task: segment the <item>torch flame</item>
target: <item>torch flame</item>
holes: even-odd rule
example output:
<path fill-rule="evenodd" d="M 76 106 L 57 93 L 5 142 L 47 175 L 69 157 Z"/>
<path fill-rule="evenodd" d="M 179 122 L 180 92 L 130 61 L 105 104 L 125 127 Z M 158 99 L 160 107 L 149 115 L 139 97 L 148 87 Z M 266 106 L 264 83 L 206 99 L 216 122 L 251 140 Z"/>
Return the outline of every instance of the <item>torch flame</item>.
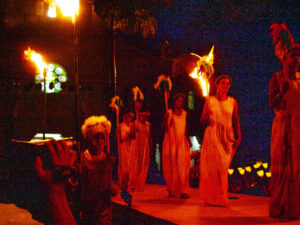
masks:
<path fill-rule="evenodd" d="M 49 4 L 48 14 L 47 12 L 48 17 L 55 18 L 56 16 L 56 2 L 55 1 L 51 1 Z"/>
<path fill-rule="evenodd" d="M 207 63 L 212 64 L 213 64 L 214 54 L 213 56 L 214 47 L 213 45 L 208 56 L 204 56 L 207 57 L 205 59 Z"/>
<path fill-rule="evenodd" d="M 56 0 L 56 3 L 57 5 L 60 9 L 63 15 L 67 17 L 71 17 L 73 24 L 75 21 L 76 14 L 78 17 L 79 9 L 79 0 Z"/>
<path fill-rule="evenodd" d="M 209 90 L 209 83 L 204 77 L 202 73 L 200 73 L 200 75 L 198 79 L 198 81 L 202 90 L 203 95 L 204 97 L 208 96 Z"/>
<path fill-rule="evenodd" d="M 214 57 L 213 53 L 214 49 L 214 46 L 212 46 L 212 47 L 209 54 L 202 57 L 198 56 L 197 54 L 191 53 L 189 54 L 197 56 L 200 59 L 197 61 L 197 65 L 189 75 L 191 77 L 195 79 L 198 79 L 198 82 L 202 90 L 202 93 L 204 97 L 207 97 L 209 94 L 209 87 L 210 89 L 208 78 L 212 75 L 214 71 L 213 66 L 212 67 Z"/>
<path fill-rule="evenodd" d="M 27 60 L 29 60 L 33 61 L 36 65 L 41 74 L 43 74 L 44 69 L 47 65 L 43 60 L 42 56 L 34 51 L 35 50 L 31 50 L 29 46 L 28 49 L 24 51 L 24 53 L 26 57 Z"/>
<path fill-rule="evenodd" d="M 198 77 L 198 69 L 196 66 L 193 71 L 189 74 L 189 76 L 195 79 L 199 78 Z"/>
<path fill-rule="evenodd" d="M 198 67 L 197 67 L 188 75 L 191 77 L 195 79 L 198 79 L 198 83 L 199 83 L 201 90 L 202 88 L 202 93 L 204 97 L 207 97 L 209 93 L 209 83 L 207 78 L 206 80 L 205 73 L 201 72 L 199 74 L 198 69 Z"/>

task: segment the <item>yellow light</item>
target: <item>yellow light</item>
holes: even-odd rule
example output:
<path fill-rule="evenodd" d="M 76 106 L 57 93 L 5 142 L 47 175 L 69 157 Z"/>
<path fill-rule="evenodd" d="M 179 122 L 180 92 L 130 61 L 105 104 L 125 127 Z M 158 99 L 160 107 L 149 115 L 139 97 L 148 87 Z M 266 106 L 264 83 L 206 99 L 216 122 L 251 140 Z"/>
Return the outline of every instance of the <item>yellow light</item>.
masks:
<path fill-rule="evenodd" d="M 48 17 L 55 18 L 56 16 L 56 4 L 54 1 L 49 3 L 48 14 L 47 12 Z"/>
<path fill-rule="evenodd" d="M 258 169 L 260 166 L 261 165 L 255 164 L 252 166 L 256 169 Z"/>
<path fill-rule="evenodd" d="M 258 161 L 252 166 L 256 169 L 257 169 L 262 165 L 262 161 Z"/>
<path fill-rule="evenodd" d="M 264 175 L 264 171 L 262 170 L 258 170 L 257 173 L 258 176 L 262 178 Z"/>
<path fill-rule="evenodd" d="M 231 175 L 233 174 L 234 170 L 234 169 L 229 168 L 228 170 L 228 174 Z"/>
<path fill-rule="evenodd" d="M 267 172 L 265 173 L 266 177 L 269 177 L 267 178 L 271 177 L 271 172 Z"/>
<path fill-rule="evenodd" d="M 249 173 L 251 173 L 252 169 L 251 166 L 247 166 L 246 168 L 245 166 L 245 170 Z"/>
<path fill-rule="evenodd" d="M 24 53 L 26 57 L 27 60 L 29 60 L 33 61 L 36 65 L 41 74 L 43 74 L 44 69 L 47 65 L 46 64 L 43 60 L 42 56 L 34 51 L 35 50 L 31 50 L 29 46 L 28 49 L 24 51 Z"/>
<path fill-rule="evenodd" d="M 269 168 L 268 167 L 268 163 L 266 162 L 262 164 L 265 169 Z"/>
<path fill-rule="evenodd" d="M 78 16 L 79 10 L 79 0 L 56 0 L 56 3 L 59 8 L 64 16 L 73 18 L 72 19 L 72 21 L 74 24 L 76 15 Z"/>
<path fill-rule="evenodd" d="M 238 167 L 238 170 L 241 175 L 244 175 L 245 173 L 245 169 L 241 168 L 243 167 Z"/>

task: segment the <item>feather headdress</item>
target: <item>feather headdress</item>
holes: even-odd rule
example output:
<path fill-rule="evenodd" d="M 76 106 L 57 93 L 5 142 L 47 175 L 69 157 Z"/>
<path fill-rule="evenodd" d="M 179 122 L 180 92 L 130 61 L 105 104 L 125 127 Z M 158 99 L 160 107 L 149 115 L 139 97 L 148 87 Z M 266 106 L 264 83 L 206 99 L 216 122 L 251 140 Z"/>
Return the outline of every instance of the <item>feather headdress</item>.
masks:
<path fill-rule="evenodd" d="M 114 110 L 120 110 L 120 108 L 121 108 L 123 104 L 120 98 L 118 97 L 120 96 L 114 96 L 111 100 L 111 104 L 108 106 L 110 107 Z"/>
<path fill-rule="evenodd" d="M 279 59 L 283 59 L 287 54 L 290 49 L 295 45 L 293 36 L 292 35 L 290 31 L 287 27 L 285 23 L 281 24 L 275 23 L 270 26 L 271 34 L 270 34 L 273 38 L 273 44 L 275 47 L 275 54 Z"/>
<path fill-rule="evenodd" d="M 134 96 L 134 101 L 139 101 L 143 102 L 144 100 L 144 96 L 141 90 L 136 86 L 133 88 L 132 87 L 132 92 Z"/>
<path fill-rule="evenodd" d="M 157 89 L 162 91 L 166 89 L 167 91 L 171 91 L 172 87 L 172 83 L 169 77 L 168 77 L 164 75 L 160 75 L 158 78 L 157 82 L 154 85 L 154 89 L 156 89 L 157 91 Z"/>

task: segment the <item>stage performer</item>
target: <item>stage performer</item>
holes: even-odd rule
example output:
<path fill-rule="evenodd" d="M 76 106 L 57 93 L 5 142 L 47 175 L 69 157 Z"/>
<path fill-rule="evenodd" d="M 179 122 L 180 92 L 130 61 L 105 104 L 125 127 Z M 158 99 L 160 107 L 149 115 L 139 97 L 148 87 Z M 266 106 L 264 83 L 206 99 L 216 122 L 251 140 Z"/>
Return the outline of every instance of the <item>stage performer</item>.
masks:
<path fill-rule="evenodd" d="M 120 122 L 120 130 L 117 130 L 117 134 L 119 135 L 119 139 L 120 141 L 118 151 L 119 160 L 118 169 L 118 181 L 120 186 L 122 190 L 122 195 L 125 196 L 125 195 L 130 196 L 130 195 L 127 191 L 129 179 L 130 171 L 130 167 L 132 163 L 133 159 L 131 157 L 130 146 L 133 136 L 133 125 L 132 121 L 135 115 L 133 113 L 129 112 L 123 115 L 123 120 L 121 124 Z M 130 197 L 128 200 L 128 204 L 130 205 Z M 127 202 L 127 198 L 125 198 L 126 203 Z"/>
<path fill-rule="evenodd" d="M 81 160 L 82 166 L 82 224 L 89 225 L 112 224 L 112 210 L 111 195 L 116 193 L 112 185 L 112 171 L 114 163 L 114 158 L 109 153 L 109 136 L 111 129 L 111 123 L 105 116 L 101 115 L 102 116 L 92 116 L 86 119 L 81 128 L 84 137 L 89 148 L 82 152 Z"/>
<path fill-rule="evenodd" d="M 275 54 L 279 59 L 283 66 L 282 71 L 274 74 L 271 78 L 269 84 L 269 105 L 274 110 L 275 114 L 272 127 L 271 144 L 271 175 L 270 190 L 271 194 L 270 209 L 269 213 L 271 217 L 277 217 L 294 219 L 300 216 L 300 137 L 300 79 L 300 75 L 297 71 L 300 61 L 300 45 L 294 43 L 293 37 L 285 24 L 273 24 L 271 27 L 273 39 L 273 45 L 275 45 Z"/>
<path fill-rule="evenodd" d="M 185 100 L 185 95 L 178 92 L 173 98 L 173 107 L 164 114 L 163 125 L 162 124 L 165 134 L 163 144 L 162 155 L 162 159 L 163 173 L 165 181 L 167 185 L 167 189 L 169 193 L 169 197 L 175 197 L 188 198 L 189 182 L 189 176 L 191 156 L 190 155 L 190 148 L 192 145 L 186 129 L 186 122 L 187 114 L 185 110 L 183 109 Z"/>
<path fill-rule="evenodd" d="M 227 191 L 228 193 L 228 170 L 232 159 L 241 140 L 241 135 L 237 101 L 232 97 L 228 96 L 228 92 L 232 83 L 232 78 L 228 75 L 220 75 L 216 80 L 217 91 L 215 96 L 208 97 L 206 100 L 201 117 L 201 123 L 206 126 L 203 142 L 200 155 L 200 179 L 199 188 L 201 197 L 206 204 L 216 206 L 221 206 L 225 207 L 228 202 Z"/>
<path fill-rule="evenodd" d="M 120 186 L 126 188 L 127 188 L 129 179 L 129 170 L 131 162 L 130 159 L 130 145 L 133 135 L 133 125 L 132 121 L 134 117 L 134 114 L 130 112 L 123 114 L 123 120 L 121 124 L 120 122 L 120 130 L 116 132 L 119 135 L 120 145 L 118 149 L 119 160 L 118 169 L 118 181 Z"/>
<path fill-rule="evenodd" d="M 134 121 L 134 125 L 133 134 L 134 137 L 131 142 L 131 149 L 130 147 L 131 155 L 131 163 L 130 161 L 132 167 L 130 177 L 129 185 L 131 190 L 138 191 L 143 191 L 145 186 L 149 168 L 150 160 L 150 156 L 152 147 L 151 132 L 151 123 L 147 121 L 148 117 L 151 116 L 149 112 L 144 110 L 137 113 L 137 120 Z"/>

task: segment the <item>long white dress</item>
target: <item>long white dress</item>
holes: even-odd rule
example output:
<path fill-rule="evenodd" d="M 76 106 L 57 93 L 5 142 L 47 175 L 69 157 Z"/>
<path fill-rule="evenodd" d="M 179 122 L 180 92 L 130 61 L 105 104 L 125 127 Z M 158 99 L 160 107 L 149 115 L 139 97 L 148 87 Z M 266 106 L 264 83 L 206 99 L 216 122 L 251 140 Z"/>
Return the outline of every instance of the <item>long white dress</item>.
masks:
<path fill-rule="evenodd" d="M 233 154 L 234 132 L 232 124 L 232 120 L 234 105 L 234 98 L 230 97 L 223 101 L 219 101 L 215 96 L 207 97 L 208 108 L 214 113 L 210 117 L 211 124 L 206 128 L 204 136 L 200 159 L 200 181 L 199 185 L 201 198 L 206 203 L 210 205 L 225 206 L 228 202 L 227 192 L 228 190 L 228 171 Z"/>
<path fill-rule="evenodd" d="M 162 163 L 164 179 L 167 185 L 167 189 L 170 195 L 177 197 L 181 197 L 182 194 L 187 194 L 189 186 L 190 157 L 190 149 L 188 145 L 188 141 L 186 137 L 186 121 L 187 113 L 183 109 L 180 116 L 175 115 L 172 110 L 168 110 L 169 114 L 167 125 L 168 127 L 164 137 L 162 155 Z"/>
<path fill-rule="evenodd" d="M 131 190 L 139 191 L 143 191 L 145 186 L 149 168 L 150 160 L 150 147 L 149 138 L 151 126 L 151 124 L 147 121 L 146 120 L 145 125 L 137 120 L 134 122 L 135 130 L 135 138 L 131 140 L 131 145 L 130 149 L 132 158 L 131 159 L 130 165 L 131 169 L 130 182 L 129 181 Z"/>

